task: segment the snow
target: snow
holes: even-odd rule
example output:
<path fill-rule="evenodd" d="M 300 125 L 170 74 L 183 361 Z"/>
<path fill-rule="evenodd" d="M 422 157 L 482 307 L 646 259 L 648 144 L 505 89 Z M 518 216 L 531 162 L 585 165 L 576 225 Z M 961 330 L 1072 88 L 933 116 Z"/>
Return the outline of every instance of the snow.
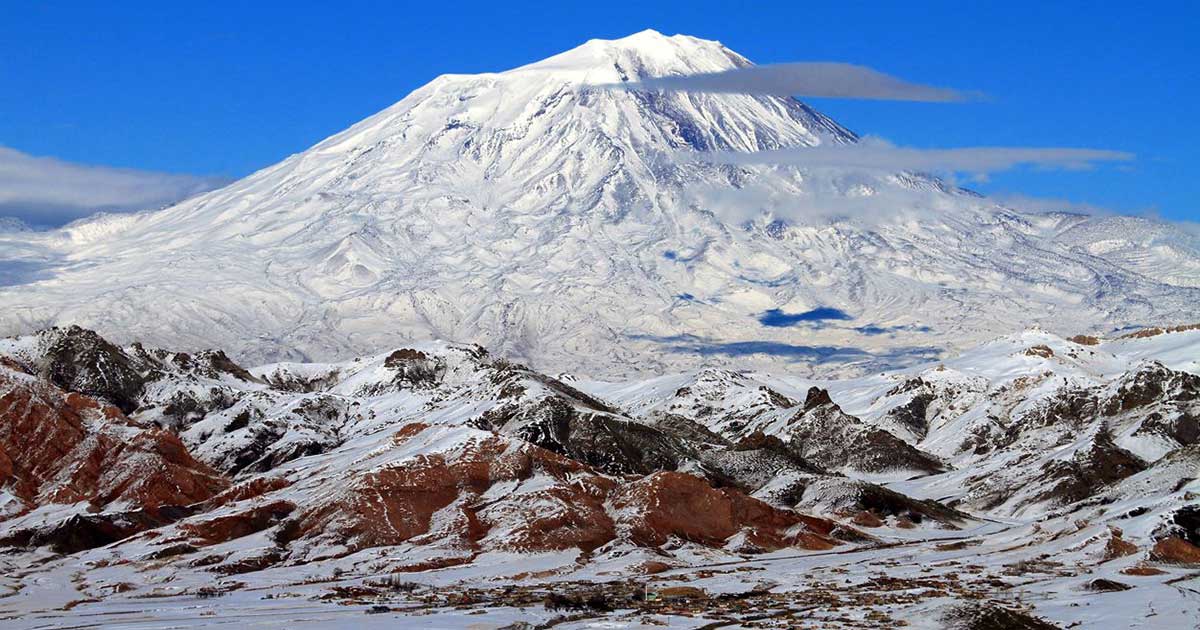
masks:
<path fill-rule="evenodd" d="M 505 404 L 532 405 L 553 394 L 587 407 L 544 377 L 492 362 L 496 356 L 518 359 L 543 372 L 579 374 L 570 384 L 614 407 L 616 416 L 653 426 L 680 416 L 732 443 L 757 431 L 787 440 L 811 387 L 823 387 L 846 414 L 848 444 L 876 427 L 947 463 L 946 472 L 840 470 L 848 479 L 813 485 L 802 507 L 831 516 L 851 505 L 835 491 L 850 480 L 876 483 L 915 498 L 948 501 L 976 516 L 958 531 L 934 524 L 905 530 L 892 521 L 870 532 L 879 542 L 822 552 L 734 553 L 743 531 L 715 550 L 676 539 L 654 551 L 614 542 L 585 559 L 576 551 L 535 554 L 502 551 L 521 514 L 500 514 L 506 498 L 546 514 L 561 508 L 548 475 L 493 485 L 479 499 L 499 523 L 470 563 L 404 576 L 444 592 L 534 581 L 620 580 L 651 559 L 673 566 L 660 577 L 727 594 L 761 585 L 798 597 L 831 583 L 859 592 L 881 575 L 905 578 L 962 575 L 1011 585 L 990 595 L 1030 603 L 1051 621 L 1119 629 L 1145 617 L 1159 627 L 1187 627 L 1198 615 L 1193 574 L 1172 566 L 1161 576 L 1124 576 L 1140 557 L 1097 560 L 1112 527 L 1145 545 L 1175 509 L 1196 502 L 1195 459 L 1148 419 L 1178 419 L 1178 400 L 1078 419 L 1054 416 L 1075 393 L 1106 403 L 1131 378 L 1159 366 L 1200 375 L 1200 329 L 1133 338 L 1117 336 L 1135 326 L 1193 323 L 1200 300 L 1200 249 L 1192 236 L 1145 218 L 1020 213 L 922 176 L 707 164 L 695 154 L 855 142 L 857 137 L 797 100 L 725 94 L 638 93 L 609 86 L 642 77 L 717 71 L 751 63 L 716 42 L 646 31 L 620 40 L 595 40 L 546 60 L 497 74 L 443 75 L 381 112 L 299 154 L 224 188 L 157 212 L 93 217 L 50 232 L 0 232 L 0 334 L 17 334 L 52 324 L 80 323 L 115 339 L 187 350 L 219 346 L 251 364 L 252 379 L 180 373 L 149 385 L 135 421 L 173 423 L 195 457 L 222 467 L 264 438 L 237 423 L 243 412 L 275 428 L 261 456 L 286 458 L 268 472 L 292 483 L 269 496 L 307 506 L 348 496 L 364 475 L 437 455 L 452 460 L 498 435 L 467 425 Z M 266 627 L 471 627 L 551 620 L 543 608 L 419 609 L 398 600 L 399 612 L 366 616 L 364 605 L 322 602 L 331 585 L 360 585 L 393 567 L 468 554 L 438 542 L 351 551 L 351 541 L 323 539 L 295 552 L 291 563 L 231 577 L 148 557 L 179 533 L 177 524 L 106 547 L 57 558 L 38 549 L 0 558 L 0 622 L 7 627 L 202 627 L 233 622 Z M 1053 497 L 1046 468 L 1080 463 L 1108 435 L 1148 466 L 1082 502 L 1064 506 Z M 754 495 L 772 501 L 807 477 L 734 454 L 728 458 L 759 484 Z M 79 504 L 43 506 L 4 522 L 5 529 L 50 524 L 93 508 Z M 215 545 L 229 564 L 274 550 L 268 531 Z M 933 627 L 951 597 L 887 609 L 914 627 Z M 831 216 L 844 200 L 867 197 L 896 204 L 890 216 Z M 785 314 L 833 308 L 851 317 L 765 326 L 761 317 L 776 309 Z M 41 350 L 36 337 L 0 338 L 0 353 L 31 363 Z M 1082 587 L 1097 576 L 1137 584 L 1128 592 L 1096 594 Z M 163 407 L 177 396 L 202 403 L 189 417 L 168 418 Z M 197 588 L 242 581 L 247 585 L 217 600 L 199 599 Z M 388 363 L 399 348 L 424 355 L 411 374 Z M 23 508 L 11 490 L 0 488 L 0 519 Z M 448 528 L 456 503 L 433 514 L 433 533 Z M 798 219 L 794 207 L 815 200 L 835 206 Z M 642 623 L 616 616 L 562 627 Z M 920 394 L 923 401 L 913 427 L 900 415 Z M 708 619 L 671 616 L 671 627 L 702 626 Z M 1083 346 L 1064 337 L 1096 333 L 1101 343 Z M 496 431 L 512 435 L 524 420 L 517 418 Z M 1062 565 L 1053 571 L 1035 568 L 1049 557 Z M 319 453 L 289 457 L 313 441 Z M 835 613 L 862 620 L 864 608 Z M 502 392 L 509 374 L 520 390 Z"/>
<path fill-rule="evenodd" d="M 574 372 L 607 379 L 727 366 L 831 377 L 918 363 L 1035 322 L 1063 336 L 1138 325 L 1191 323 L 1200 299 L 1200 249 L 1189 235 L 1148 219 L 1020 213 L 930 179 L 911 175 L 709 164 L 693 158 L 710 151 L 749 151 L 856 141 L 855 136 L 798 100 L 764 96 L 638 92 L 606 87 L 623 79 L 717 71 L 751 63 L 717 42 L 645 32 L 614 41 L 595 40 L 549 59 L 505 72 L 440 76 L 392 106 L 303 152 L 226 187 L 156 212 L 95 217 L 47 233 L 0 234 L 1 334 L 25 333 L 51 324 L 79 323 L 117 340 L 190 350 L 221 346 L 242 363 L 342 360 L 436 338 L 478 344 L 547 373 Z M 757 322 L 771 308 L 793 312 L 836 307 L 854 319 L 769 328 Z M 895 209 L 879 216 L 839 212 L 845 201 L 867 196 Z"/>
<path fill-rule="evenodd" d="M 1079 622 L 1090 628 L 1122 628 L 1144 618 L 1163 628 L 1184 627 L 1197 611 L 1187 568 L 1162 565 L 1164 576 L 1129 576 L 1120 572 L 1143 560 L 1141 554 L 1100 563 L 1100 552 L 1114 527 L 1128 539 L 1145 545 L 1164 524 L 1164 516 L 1193 501 L 1200 488 L 1188 449 L 1176 449 L 1146 469 L 1100 490 L 1095 499 L 1065 509 L 1037 497 L 1046 482 L 1035 475 L 1047 462 L 1070 461 L 1094 446 L 1100 426 L 1037 426 L 1037 415 L 1066 388 L 1086 388 L 1101 399 L 1150 370 L 1164 357 L 1183 356 L 1200 341 L 1189 331 L 1082 346 L 1039 329 L 995 339 L 951 360 L 843 381 L 812 381 L 787 374 L 710 369 L 624 382 L 572 379 L 571 384 L 652 425 L 661 414 L 701 415 L 711 429 L 727 434 L 763 427 L 786 436 L 785 418 L 795 414 L 813 384 L 829 389 L 834 400 L 869 423 L 885 424 L 887 413 L 915 391 L 900 387 L 918 376 L 935 398 L 928 408 L 929 434 L 907 436 L 914 446 L 943 454 L 956 465 L 948 472 L 898 480 L 881 476 L 873 481 L 916 498 L 954 499 L 976 515 L 955 526 L 930 521 L 908 530 L 892 519 L 866 532 L 878 541 L 821 552 L 792 549 L 752 556 L 733 552 L 746 533 L 735 534 L 720 548 L 705 548 L 677 539 L 654 551 L 614 542 L 584 559 L 577 550 L 526 554 L 503 550 L 526 508 L 548 515 L 561 508 L 549 492 L 558 483 L 541 473 L 519 482 L 497 483 L 475 499 L 497 524 L 480 543 L 484 550 L 466 564 L 403 574 L 405 578 L 443 595 L 478 589 L 624 580 L 644 561 L 666 561 L 673 569 L 639 580 L 699 587 L 711 593 L 738 593 L 760 588 L 794 599 L 834 584 L 844 596 L 872 592 L 880 578 L 912 580 L 913 605 L 873 605 L 813 613 L 812 621 L 839 628 L 837 619 L 866 620 L 868 611 L 884 612 L 915 627 L 939 627 L 935 620 L 963 598 L 925 596 L 919 580 L 939 579 L 966 586 L 976 580 L 1009 585 L 989 595 L 993 600 L 1032 605 L 1036 614 L 1063 625 Z M 177 540 L 185 520 L 145 535 L 66 557 L 31 550 L 0 560 L 0 618 L 13 628 L 168 625 L 193 629 L 232 622 L 265 627 L 393 627 L 406 624 L 451 628 L 502 626 L 517 621 L 548 622 L 555 614 L 540 607 L 425 608 L 398 594 L 388 601 L 390 612 L 367 616 L 365 603 L 342 605 L 320 599 L 334 586 L 362 585 L 389 574 L 392 567 L 463 556 L 466 552 L 437 540 L 350 551 L 347 541 L 321 540 L 293 550 L 290 563 L 226 577 L 178 562 L 148 561 L 156 551 Z M 439 368 L 437 386 L 395 384 L 405 366 L 385 366 L 391 352 L 338 363 L 265 365 L 249 370 L 252 375 L 316 380 L 318 392 L 283 392 L 221 374 L 210 380 L 192 373 L 150 392 L 154 397 L 218 387 L 242 391 L 270 416 L 286 416 L 298 402 L 322 395 L 359 403 L 359 414 L 332 421 L 340 441 L 326 452 L 285 462 L 268 473 L 293 482 L 268 496 L 306 506 L 337 500 L 365 474 L 437 455 L 451 461 L 497 435 L 463 425 L 499 403 L 493 365 L 477 349 L 437 342 L 409 346 Z M 983 456 L 957 450 L 958 438 L 1003 408 L 1002 421 L 1026 424 L 1015 441 Z M 808 486 L 800 510 L 833 516 L 853 506 L 848 479 L 827 477 Z M 269 530 L 206 547 L 204 552 L 225 555 L 224 564 L 257 557 L 275 547 Z M 45 506 L 5 523 L 5 527 L 52 523 L 89 508 L 82 504 Z M 517 400 L 532 403 L 553 391 L 546 380 L 516 371 L 525 390 Z M 766 477 L 755 494 L 769 501 L 799 478 L 788 472 Z M 975 494 L 1016 484 L 1018 490 L 998 505 L 976 511 Z M 628 626 L 642 619 L 619 611 L 567 627 Z M 1135 585 L 1131 591 L 1098 594 L 1083 587 L 1097 577 Z M 1139 412 L 1117 414 L 1107 420 L 1118 439 L 1145 416 Z M 31 358 L 37 344 L 26 338 L 4 340 L 4 349 Z M 244 583 L 218 600 L 198 598 L 198 588 Z M 433 515 L 432 533 L 447 529 L 454 517 L 454 504 Z M 661 617 L 673 627 L 697 627 L 714 620 L 704 617 Z M 182 432 L 194 443 L 193 431 L 229 413 L 215 410 Z M 236 504 L 199 514 L 196 519 L 227 515 L 245 506 Z M 428 426 L 395 439 L 397 429 L 418 421 Z M 212 459 L 211 443 L 199 440 L 198 456 Z M 1025 353 L 1035 345 L 1052 349 L 1050 357 Z M 507 513 L 503 501 L 521 499 L 520 509 Z M 297 434 L 309 430 L 299 418 Z"/>

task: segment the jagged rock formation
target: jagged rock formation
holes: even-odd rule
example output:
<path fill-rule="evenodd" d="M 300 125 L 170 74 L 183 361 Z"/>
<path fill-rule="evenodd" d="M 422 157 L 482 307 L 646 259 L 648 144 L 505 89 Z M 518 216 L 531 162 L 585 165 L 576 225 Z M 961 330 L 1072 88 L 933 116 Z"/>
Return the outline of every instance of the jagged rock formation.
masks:
<path fill-rule="evenodd" d="M 158 571 L 256 580 L 272 572 L 350 567 L 359 573 L 417 573 L 492 563 L 497 556 L 570 559 L 571 566 L 649 573 L 707 563 L 738 563 L 776 551 L 872 554 L 931 536 L 929 553 L 954 553 L 974 547 L 1003 557 L 1025 548 L 1065 553 L 1123 579 L 1158 575 L 1195 565 L 1200 557 L 1196 439 L 1187 428 L 1196 415 L 1195 376 L 1174 366 L 1189 365 L 1200 332 L 1185 331 L 1085 345 L 1036 331 L 998 340 L 954 360 L 898 373 L 818 383 L 769 374 L 709 370 L 621 384 L 548 376 L 493 356 L 475 345 L 419 344 L 337 364 L 281 363 L 246 369 L 219 352 L 177 353 L 137 345 L 121 348 L 84 329 L 68 328 L 0 341 L 0 543 L 16 555 L 73 554 L 99 570 L 115 559 Z M 1046 551 L 1024 562 L 1049 562 Z M 65 391 L 57 381 L 94 394 Z"/>

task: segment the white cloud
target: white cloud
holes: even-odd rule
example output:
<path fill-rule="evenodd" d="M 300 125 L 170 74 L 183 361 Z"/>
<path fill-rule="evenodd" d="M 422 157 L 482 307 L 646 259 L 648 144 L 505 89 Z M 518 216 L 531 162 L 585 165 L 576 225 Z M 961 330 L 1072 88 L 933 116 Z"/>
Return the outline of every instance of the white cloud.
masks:
<path fill-rule="evenodd" d="M 1090 203 L 1058 198 L 1035 197 L 1017 193 L 992 193 L 987 196 L 1000 204 L 1014 209 L 1029 212 L 1067 212 L 1090 215 L 1114 215 L 1119 213 L 1114 210 Z M 1140 215 L 1148 214 L 1144 211 L 1136 213 Z"/>
<path fill-rule="evenodd" d="M 698 208 L 711 212 L 725 223 L 736 225 L 768 218 L 779 219 L 798 225 L 824 225 L 831 222 L 850 220 L 870 225 L 916 220 L 934 220 L 946 213 L 960 212 L 991 205 L 982 200 L 974 203 L 967 199 L 927 190 L 905 188 L 882 178 L 867 176 L 859 178 L 847 176 L 827 186 L 814 186 L 806 190 L 783 191 L 754 182 L 749 182 L 736 189 L 723 186 L 694 186 L 687 190 L 689 202 Z M 809 179 L 810 186 L 819 183 Z"/>
<path fill-rule="evenodd" d="M 217 187 L 227 182 L 223 179 L 77 164 L 53 158 L 32 156 L 13 149 L 0 146 L 0 216 L 16 217 L 30 224 L 45 226 L 58 225 L 99 211 L 120 212 L 156 208 Z"/>
<path fill-rule="evenodd" d="M 909 82 L 863 66 L 833 62 L 800 62 L 743 67 L 720 72 L 664 77 L 647 78 L 637 81 L 602 86 L 641 90 L 681 91 L 855 99 L 939 102 L 953 102 L 979 98 L 981 94 Z"/>
<path fill-rule="evenodd" d="M 973 147 L 942 149 L 924 149 L 895 146 L 881 139 L 868 137 L 856 144 L 790 148 L 755 152 L 719 152 L 691 154 L 694 159 L 706 162 L 728 164 L 774 164 L 804 167 L 891 172 L 910 171 L 947 174 L 966 173 L 978 177 L 1024 165 L 1045 168 L 1070 169 L 1087 169 L 1099 162 L 1133 160 L 1134 154 L 1119 151 L 1079 148 L 988 147 Z"/>

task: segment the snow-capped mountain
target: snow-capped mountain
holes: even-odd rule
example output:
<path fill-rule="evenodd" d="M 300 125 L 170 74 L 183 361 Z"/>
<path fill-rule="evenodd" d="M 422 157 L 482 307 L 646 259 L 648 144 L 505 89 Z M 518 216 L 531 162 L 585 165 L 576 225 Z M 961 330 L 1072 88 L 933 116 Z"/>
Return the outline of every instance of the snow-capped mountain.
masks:
<path fill-rule="evenodd" d="M 848 371 L 908 363 L 1033 324 L 1064 334 L 1104 331 L 1135 324 L 1176 324 L 1194 320 L 1200 299 L 1200 247 L 1195 239 L 1148 220 L 1018 212 L 925 176 L 709 163 L 703 154 L 857 142 L 856 135 L 796 99 L 732 94 L 662 93 L 615 89 L 609 85 L 639 78 L 719 71 L 751 63 L 717 42 L 647 31 L 614 41 L 594 40 L 546 60 L 496 74 L 440 76 L 383 111 L 299 154 L 226 187 L 160 211 L 85 220 L 51 233 L 0 234 L 0 334 L 26 333 L 50 325 L 76 323 L 113 337 L 184 349 L 223 347 L 241 361 L 343 359 L 414 340 L 440 339 L 481 345 L 550 373 L 577 371 L 597 376 L 735 364 L 744 368 L 792 363 Z M 846 209 L 865 198 L 884 210 L 866 215 Z"/>

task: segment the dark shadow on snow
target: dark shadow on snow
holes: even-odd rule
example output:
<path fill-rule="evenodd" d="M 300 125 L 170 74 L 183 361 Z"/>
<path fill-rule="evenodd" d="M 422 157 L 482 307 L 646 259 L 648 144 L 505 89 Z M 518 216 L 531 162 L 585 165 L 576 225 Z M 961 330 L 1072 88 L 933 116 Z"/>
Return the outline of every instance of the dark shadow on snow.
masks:
<path fill-rule="evenodd" d="M 801 313 L 787 313 L 779 309 L 771 309 L 766 311 L 758 317 L 759 323 L 771 327 L 787 327 L 802 323 L 817 322 L 832 320 L 853 320 L 852 316 L 839 309 L 828 307 L 820 307 Z"/>
<path fill-rule="evenodd" d="M 25 285 L 52 278 L 55 274 L 54 266 L 46 262 L 22 260 L 0 260 L 0 287 Z"/>
<path fill-rule="evenodd" d="M 941 356 L 941 350 L 933 347 L 901 347 L 881 353 L 873 353 L 856 347 L 820 345 L 803 345 L 772 341 L 749 341 L 719 342 L 692 335 L 657 336 L 648 335 L 633 335 L 633 339 L 648 340 L 663 344 L 668 352 L 688 353 L 706 356 L 745 356 L 757 354 L 788 358 L 801 362 L 823 364 L 836 362 L 888 366 L 900 366 L 935 360 Z"/>

